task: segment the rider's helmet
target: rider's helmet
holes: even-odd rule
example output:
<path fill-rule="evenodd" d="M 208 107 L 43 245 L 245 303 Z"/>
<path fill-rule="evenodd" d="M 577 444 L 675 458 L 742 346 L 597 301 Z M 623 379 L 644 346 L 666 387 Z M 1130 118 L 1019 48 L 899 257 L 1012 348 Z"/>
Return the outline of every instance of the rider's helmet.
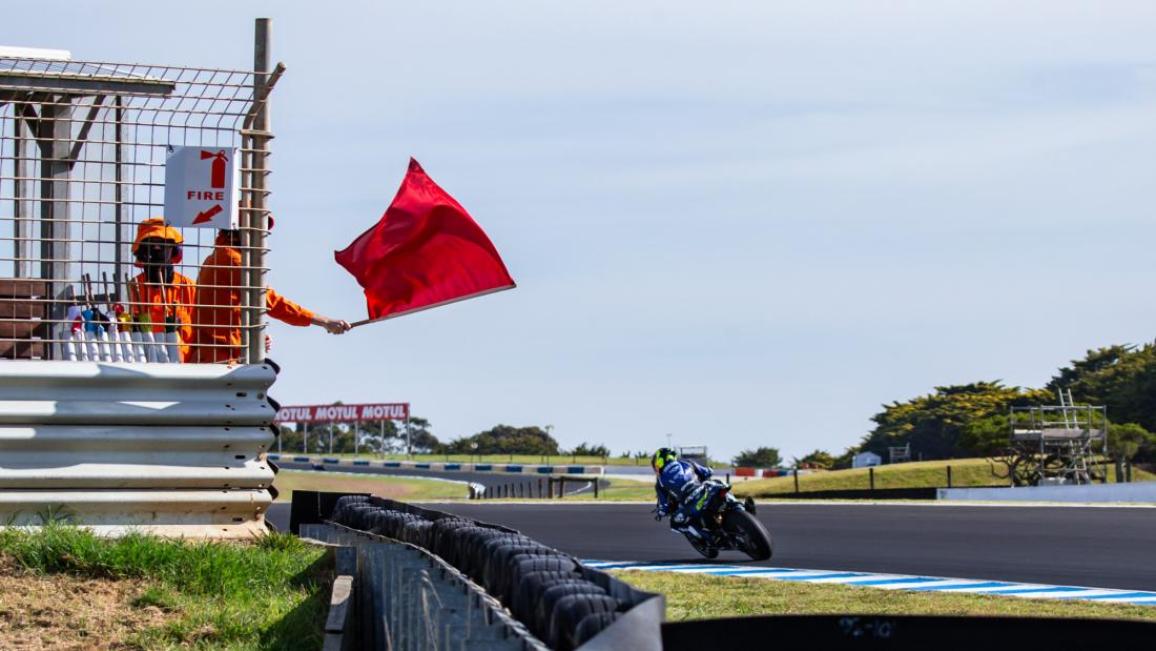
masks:
<path fill-rule="evenodd" d="M 651 464 L 652 468 L 656 473 L 661 472 L 666 465 L 672 462 L 677 461 L 678 455 L 676 451 L 670 448 L 663 447 L 657 450 L 651 457 Z"/>

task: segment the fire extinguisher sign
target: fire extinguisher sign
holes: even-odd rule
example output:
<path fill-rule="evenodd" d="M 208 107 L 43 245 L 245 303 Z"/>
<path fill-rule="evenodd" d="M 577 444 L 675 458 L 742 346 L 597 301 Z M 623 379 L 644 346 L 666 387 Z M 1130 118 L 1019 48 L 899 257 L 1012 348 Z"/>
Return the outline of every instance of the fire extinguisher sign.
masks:
<path fill-rule="evenodd" d="M 224 148 L 169 146 L 165 172 L 165 220 L 173 226 L 224 229 L 234 229 L 238 227 L 239 184 L 239 167 L 236 163 L 237 150 L 233 148 Z"/>

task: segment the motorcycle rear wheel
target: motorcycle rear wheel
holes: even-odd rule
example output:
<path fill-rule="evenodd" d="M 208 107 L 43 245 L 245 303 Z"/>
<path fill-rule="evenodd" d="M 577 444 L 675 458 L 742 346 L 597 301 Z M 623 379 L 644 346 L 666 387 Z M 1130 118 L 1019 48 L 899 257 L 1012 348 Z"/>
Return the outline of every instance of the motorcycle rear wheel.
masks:
<path fill-rule="evenodd" d="M 723 525 L 725 530 L 735 535 L 741 545 L 741 550 L 756 561 L 762 561 L 770 559 L 773 554 L 773 545 L 771 535 L 755 517 L 748 512 L 736 509 L 725 513 Z"/>

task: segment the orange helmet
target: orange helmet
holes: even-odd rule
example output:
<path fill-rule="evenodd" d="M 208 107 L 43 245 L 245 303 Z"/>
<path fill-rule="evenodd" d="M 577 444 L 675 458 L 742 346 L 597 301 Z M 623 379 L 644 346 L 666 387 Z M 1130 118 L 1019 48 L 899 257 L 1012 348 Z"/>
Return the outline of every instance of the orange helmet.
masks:
<path fill-rule="evenodd" d="M 142 241 L 149 238 L 169 241 L 173 243 L 174 249 L 172 263 L 179 264 L 182 258 L 182 251 L 183 237 L 177 229 L 166 224 L 163 217 L 154 217 L 146 219 L 139 224 L 137 234 L 132 246 L 134 257 L 138 254 Z"/>

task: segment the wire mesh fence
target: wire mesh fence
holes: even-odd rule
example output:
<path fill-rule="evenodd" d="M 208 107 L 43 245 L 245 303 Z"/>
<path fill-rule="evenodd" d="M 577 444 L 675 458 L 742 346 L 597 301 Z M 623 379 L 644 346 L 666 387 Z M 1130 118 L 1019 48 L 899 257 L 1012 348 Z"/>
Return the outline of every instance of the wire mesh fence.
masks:
<path fill-rule="evenodd" d="M 264 253 L 269 220 L 266 205 L 268 95 L 283 68 L 268 73 L 259 49 L 257 72 L 0 56 L 0 358 L 157 363 L 258 362 L 261 358 L 264 339 L 262 317 L 266 307 Z M 237 221 L 225 229 L 177 227 L 165 220 L 166 159 L 179 147 L 198 147 L 210 163 L 233 157 L 238 170 Z"/>

